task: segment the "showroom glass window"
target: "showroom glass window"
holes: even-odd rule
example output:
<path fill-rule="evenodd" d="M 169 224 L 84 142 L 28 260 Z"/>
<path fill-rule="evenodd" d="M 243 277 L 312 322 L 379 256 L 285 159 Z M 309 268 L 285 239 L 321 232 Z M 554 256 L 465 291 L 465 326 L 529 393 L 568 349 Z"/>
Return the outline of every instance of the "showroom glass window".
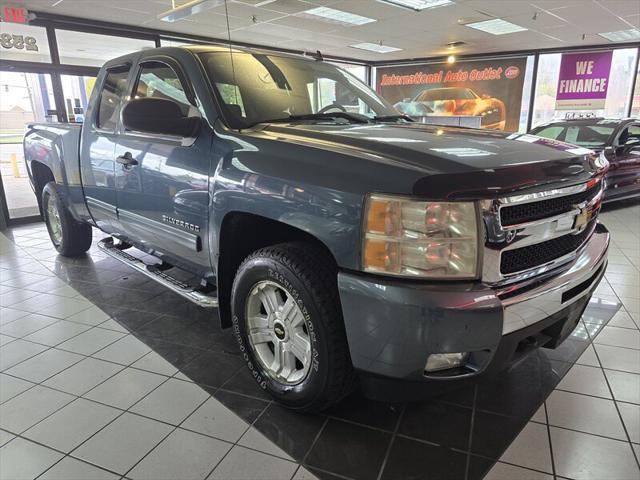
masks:
<path fill-rule="evenodd" d="M 364 83 L 367 83 L 366 76 L 366 67 L 363 65 L 356 65 L 339 62 L 327 62 L 333 64 L 347 71 Z"/>
<path fill-rule="evenodd" d="M 183 86 L 174 70 L 166 64 L 158 62 L 150 62 L 144 64 L 141 68 L 137 83 L 135 94 L 135 98 L 158 98 L 171 100 L 180 105 L 183 114 L 187 115 L 190 107 Z"/>
<path fill-rule="evenodd" d="M 0 59 L 5 60 L 39 62 L 50 62 L 51 58 L 50 54 L 47 34 L 45 28 L 29 25 L 0 22 Z"/>
<path fill-rule="evenodd" d="M 633 94 L 632 98 L 632 102 L 631 117 L 640 117 L 640 66 L 636 74 L 635 88 Z"/>
<path fill-rule="evenodd" d="M 584 111 L 568 111 L 555 109 L 555 104 L 562 54 L 558 53 L 540 55 L 535 92 L 535 96 L 532 127 L 558 118 L 564 118 L 567 112 L 579 114 L 594 114 L 598 116 L 619 118 L 627 116 L 631 97 L 631 88 L 633 77 L 636 73 L 634 69 L 637 49 L 630 49 L 618 49 L 613 51 L 609 81 L 604 109 Z"/>
<path fill-rule="evenodd" d="M 101 67 L 107 61 L 120 56 L 146 49 L 155 48 L 155 42 L 151 40 L 131 38 L 109 35 L 98 34 L 68 30 L 56 29 L 56 36 L 61 64 Z"/>
<path fill-rule="evenodd" d="M 99 107 L 96 122 L 97 128 L 108 131 L 114 131 L 117 124 L 117 118 L 121 102 L 126 89 L 129 70 L 121 67 L 109 70 L 106 77 L 100 94 Z"/>

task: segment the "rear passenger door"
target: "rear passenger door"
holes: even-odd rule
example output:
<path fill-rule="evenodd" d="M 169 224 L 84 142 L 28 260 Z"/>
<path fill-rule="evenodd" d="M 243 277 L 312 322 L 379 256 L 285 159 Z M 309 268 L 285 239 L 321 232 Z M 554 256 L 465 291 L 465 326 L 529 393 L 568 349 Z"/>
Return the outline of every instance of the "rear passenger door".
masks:
<path fill-rule="evenodd" d="M 126 64 L 106 68 L 98 82 L 99 93 L 92 104 L 92 109 L 88 114 L 88 118 L 83 125 L 81 149 L 80 153 L 82 182 L 88 207 L 92 217 L 99 228 L 110 233 L 118 231 L 118 227 L 115 170 L 115 150 L 117 139 L 117 126 L 122 102 L 127 90 L 128 78 L 131 69 L 131 65 Z"/>
<path fill-rule="evenodd" d="M 209 168 L 212 137 L 209 129 L 202 128 L 196 138 L 185 144 L 184 138 L 129 131 L 122 126 L 114 156 L 133 160 L 131 165 L 116 163 L 116 183 L 118 216 L 126 236 L 165 257 L 170 263 L 192 269 L 210 270 L 209 250 L 203 247 L 207 234 L 209 198 Z M 192 88 L 178 63 L 166 57 L 153 57 L 140 62 L 130 95 L 134 98 L 162 98 L 176 102 L 187 116 L 197 116 L 199 112 L 189 99 L 194 97 Z"/>

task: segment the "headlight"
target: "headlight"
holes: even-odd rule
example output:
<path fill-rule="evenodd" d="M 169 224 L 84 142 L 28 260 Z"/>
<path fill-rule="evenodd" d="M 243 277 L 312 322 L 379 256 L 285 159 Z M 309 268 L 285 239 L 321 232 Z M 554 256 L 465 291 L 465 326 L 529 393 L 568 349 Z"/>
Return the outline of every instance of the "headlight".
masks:
<path fill-rule="evenodd" d="M 373 195 L 367 198 L 364 230 L 363 261 L 363 269 L 368 272 L 407 277 L 419 277 L 431 279 L 473 279 L 477 277 L 478 263 L 478 230 L 476 206 L 471 202 L 426 202 L 391 196 Z"/>

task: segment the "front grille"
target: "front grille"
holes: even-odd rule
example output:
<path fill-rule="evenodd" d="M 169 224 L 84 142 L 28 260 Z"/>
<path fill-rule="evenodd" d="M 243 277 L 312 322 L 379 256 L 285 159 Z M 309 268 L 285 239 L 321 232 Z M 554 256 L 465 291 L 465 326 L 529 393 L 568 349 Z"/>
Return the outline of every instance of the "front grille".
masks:
<path fill-rule="evenodd" d="M 583 231 L 577 234 L 569 234 L 533 245 L 503 252 L 501 256 L 500 268 L 501 274 L 509 274 L 526 270 L 539 266 L 559 258 L 577 250 L 589 237 L 593 230 L 593 223 L 596 220 L 592 220 Z"/>
<path fill-rule="evenodd" d="M 572 210 L 576 205 L 594 198 L 600 190 L 601 185 L 599 184 L 589 189 L 575 194 L 512 206 L 505 206 L 500 209 L 500 221 L 502 226 L 510 226 L 542 219 L 561 214 Z"/>

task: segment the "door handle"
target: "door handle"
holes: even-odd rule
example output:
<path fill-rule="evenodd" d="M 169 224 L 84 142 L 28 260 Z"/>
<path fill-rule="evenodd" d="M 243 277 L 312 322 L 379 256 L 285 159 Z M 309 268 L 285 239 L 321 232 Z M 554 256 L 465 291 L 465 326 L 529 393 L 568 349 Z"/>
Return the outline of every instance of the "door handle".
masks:
<path fill-rule="evenodd" d="M 116 158 L 116 162 L 123 165 L 124 167 L 128 167 L 138 165 L 138 161 L 131 156 L 133 155 L 129 152 L 126 152 L 125 154 Z"/>

